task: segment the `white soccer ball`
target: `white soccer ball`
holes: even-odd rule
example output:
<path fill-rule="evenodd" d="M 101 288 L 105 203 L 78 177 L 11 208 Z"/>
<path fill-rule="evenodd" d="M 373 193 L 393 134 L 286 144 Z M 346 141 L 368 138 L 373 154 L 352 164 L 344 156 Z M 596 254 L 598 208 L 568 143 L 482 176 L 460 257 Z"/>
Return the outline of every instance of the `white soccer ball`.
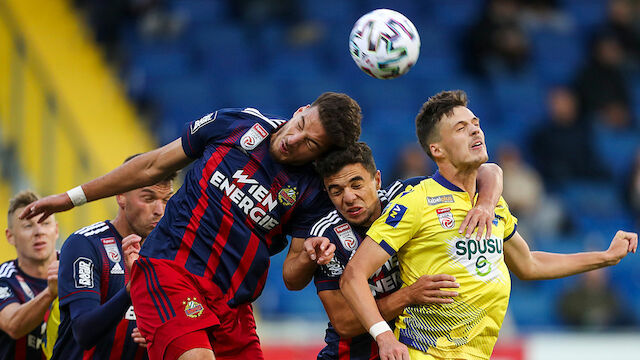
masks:
<path fill-rule="evenodd" d="M 377 9 L 360 17 L 351 31 L 349 43 L 351 56 L 360 69 L 371 76 L 380 79 L 389 79 L 398 77 L 406 73 L 416 62 L 419 56 L 420 48 L 420 40 L 418 32 L 412 22 L 399 12 L 388 9 Z"/>

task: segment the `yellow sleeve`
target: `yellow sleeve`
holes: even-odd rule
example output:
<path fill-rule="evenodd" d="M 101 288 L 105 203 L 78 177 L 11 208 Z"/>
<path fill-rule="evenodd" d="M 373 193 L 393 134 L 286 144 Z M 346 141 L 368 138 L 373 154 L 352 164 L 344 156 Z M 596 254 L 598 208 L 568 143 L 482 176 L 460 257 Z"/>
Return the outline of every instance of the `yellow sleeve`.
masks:
<path fill-rule="evenodd" d="M 387 206 L 380 217 L 374 222 L 366 234 L 379 244 L 391 255 L 395 254 L 403 245 L 413 238 L 421 225 L 421 215 L 423 211 L 424 201 L 426 197 L 422 192 L 410 187 L 403 193 L 395 198 Z"/>
<path fill-rule="evenodd" d="M 50 311 L 49 316 L 46 323 L 46 328 L 42 344 L 42 349 L 46 359 L 50 359 L 52 356 L 54 346 L 58 336 L 58 329 L 60 322 L 59 302 L 59 298 L 56 297 L 52 303 L 50 307 Z"/>
<path fill-rule="evenodd" d="M 495 211 L 496 215 L 502 218 L 505 223 L 505 231 L 503 235 L 504 242 L 512 237 L 515 232 L 517 228 L 517 218 L 511 214 L 507 204 L 505 200 L 501 197 L 499 201 Z"/>

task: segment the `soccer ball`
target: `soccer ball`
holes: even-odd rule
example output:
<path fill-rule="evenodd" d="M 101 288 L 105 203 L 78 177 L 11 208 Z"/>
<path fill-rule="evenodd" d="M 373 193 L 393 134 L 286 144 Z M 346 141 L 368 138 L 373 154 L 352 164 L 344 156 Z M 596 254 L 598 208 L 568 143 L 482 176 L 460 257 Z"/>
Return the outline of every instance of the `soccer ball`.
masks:
<path fill-rule="evenodd" d="M 420 49 L 420 40 L 418 32 L 412 22 L 399 12 L 387 9 L 377 9 L 362 16 L 355 24 L 350 35 L 349 44 L 351 56 L 360 69 L 374 78 L 383 79 L 390 79 L 398 77 L 406 73 L 417 61 Z"/>

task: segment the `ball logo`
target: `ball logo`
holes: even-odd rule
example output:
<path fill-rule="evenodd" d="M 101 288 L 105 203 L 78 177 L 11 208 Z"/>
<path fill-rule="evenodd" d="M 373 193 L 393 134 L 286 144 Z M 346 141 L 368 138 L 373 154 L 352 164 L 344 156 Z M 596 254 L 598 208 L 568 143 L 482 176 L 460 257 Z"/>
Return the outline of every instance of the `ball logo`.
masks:
<path fill-rule="evenodd" d="M 336 233 L 344 248 L 349 251 L 353 251 L 357 249 L 358 245 L 358 242 L 355 234 L 352 230 L 351 226 L 347 223 L 335 227 L 334 230 Z"/>
<path fill-rule="evenodd" d="M 451 212 L 451 208 L 447 207 L 446 208 L 436 209 L 436 211 L 437 215 L 442 227 L 445 229 L 453 229 L 455 225 L 455 221 L 453 216 Z"/>
<path fill-rule="evenodd" d="M 269 134 L 260 124 L 256 123 L 243 135 L 240 141 L 241 147 L 246 150 L 252 150 L 256 148 Z"/>
<path fill-rule="evenodd" d="M 183 305 L 185 305 L 185 309 L 184 310 L 187 317 L 192 318 L 196 318 L 200 316 L 204 310 L 204 308 L 200 303 L 195 300 L 198 300 L 194 297 L 193 299 L 189 298 L 188 297 L 186 301 L 183 301 Z"/>
<path fill-rule="evenodd" d="M 109 259 L 113 262 L 116 263 L 120 262 L 121 258 L 121 255 L 115 240 L 115 238 L 111 237 L 109 238 L 105 238 L 101 239 L 101 241 Z"/>

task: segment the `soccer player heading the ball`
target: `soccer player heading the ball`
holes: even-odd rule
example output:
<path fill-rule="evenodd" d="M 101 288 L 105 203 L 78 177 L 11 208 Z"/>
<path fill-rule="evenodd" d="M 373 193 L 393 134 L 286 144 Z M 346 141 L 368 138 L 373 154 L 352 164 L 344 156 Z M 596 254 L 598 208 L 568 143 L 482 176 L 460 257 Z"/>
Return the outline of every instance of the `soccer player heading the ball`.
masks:
<path fill-rule="evenodd" d="M 424 150 L 437 164 L 438 172 L 431 178 L 409 188 L 391 202 L 382 215 L 371 227 L 365 239 L 347 266 L 341 278 L 341 291 L 363 325 L 377 342 L 381 359 L 490 359 L 507 308 L 510 291 L 510 270 L 521 279 L 533 280 L 558 278 L 616 264 L 630 252 L 637 250 L 637 234 L 621 231 L 616 232 L 607 251 L 570 254 L 555 254 L 530 250 L 526 242 L 516 231 L 516 218 L 511 214 L 505 201 L 501 198 L 496 207 L 491 238 L 481 240 L 460 236 L 454 226 L 475 203 L 478 168 L 489 159 L 479 120 L 467 107 L 467 95 L 460 90 L 442 92 L 430 98 L 423 106 L 416 119 L 417 135 Z M 422 275 L 443 273 L 454 276 L 459 284 L 458 295 L 450 304 L 415 305 L 406 307 L 396 322 L 395 335 L 380 314 L 366 280 L 392 256 L 397 254 L 403 286 L 412 286 Z"/>
<path fill-rule="evenodd" d="M 330 207 L 330 203 L 310 163 L 330 149 L 349 145 L 359 138 L 361 114 L 359 105 L 346 94 L 324 93 L 310 105 L 300 107 L 290 120 L 266 116 L 253 108 L 221 109 L 187 125 L 181 137 L 167 145 L 134 158 L 107 174 L 68 192 L 47 197 L 28 206 L 21 216 L 29 218 L 42 213 L 43 217 L 84 203 L 153 184 L 169 174 L 194 162 L 181 187 L 167 204 L 164 216 L 147 238 L 132 269 L 131 295 L 139 329 L 147 339 L 150 359 L 263 359 L 250 303 L 261 294 L 266 280 L 270 256 L 283 250 L 287 246 L 286 234 L 293 236 L 292 247 L 301 249 L 309 226 Z M 296 272 L 313 274 L 317 262 L 302 261 L 291 264 Z M 314 244 L 318 263 L 328 262 L 327 243 Z"/>

